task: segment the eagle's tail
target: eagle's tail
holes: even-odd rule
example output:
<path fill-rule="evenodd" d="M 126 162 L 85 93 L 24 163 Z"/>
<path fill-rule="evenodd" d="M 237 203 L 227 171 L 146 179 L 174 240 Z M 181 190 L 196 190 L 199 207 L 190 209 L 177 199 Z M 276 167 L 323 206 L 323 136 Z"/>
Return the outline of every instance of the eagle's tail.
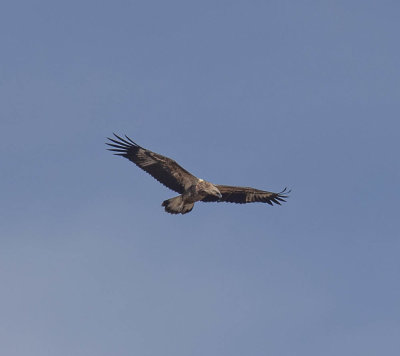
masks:
<path fill-rule="evenodd" d="M 165 207 L 165 211 L 172 214 L 185 214 L 189 212 L 193 209 L 194 203 L 189 203 L 185 202 L 181 194 L 179 196 L 166 200 L 161 205 Z"/>

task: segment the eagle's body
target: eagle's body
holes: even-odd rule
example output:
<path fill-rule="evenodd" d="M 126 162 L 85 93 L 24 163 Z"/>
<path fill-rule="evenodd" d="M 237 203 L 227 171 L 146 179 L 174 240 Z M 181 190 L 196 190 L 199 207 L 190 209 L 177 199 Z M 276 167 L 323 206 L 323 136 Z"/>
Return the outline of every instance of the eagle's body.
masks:
<path fill-rule="evenodd" d="M 219 200 L 222 196 L 217 187 L 213 185 L 213 184 L 197 178 L 193 183 L 183 194 L 165 201 L 162 204 L 167 212 L 174 214 L 179 213 L 184 214 L 190 212 L 193 208 L 195 202 L 200 201 L 209 196 L 216 196 Z"/>
<path fill-rule="evenodd" d="M 189 212 L 193 209 L 194 203 L 198 201 L 209 202 L 229 202 L 238 203 L 263 202 L 272 205 L 275 203 L 280 205 L 280 202 L 284 202 L 287 197 L 286 193 L 286 188 L 279 193 L 264 191 L 248 187 L 239 187 L 220 185 L 215 185 L 202 179 L 197 178 L 171 159 L 143 148 L 138 145 L 126 136 L 126 140 L 114 134 L 118 140 L 109 138 L 111 142 L 106 144 L 113 147 L 108 150 L 116 152 L 115 154 L 129 159 L 164 185 L 180 194 L 179 196 L 164 201 L 162 204 L 167 212 L 173 214 L 184 214 Z"/>

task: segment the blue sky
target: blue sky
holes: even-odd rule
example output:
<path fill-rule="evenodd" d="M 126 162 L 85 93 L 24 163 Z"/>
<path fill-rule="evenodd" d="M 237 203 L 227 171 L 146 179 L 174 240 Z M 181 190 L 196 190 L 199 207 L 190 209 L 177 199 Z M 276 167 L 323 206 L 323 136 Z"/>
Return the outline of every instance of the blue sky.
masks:
<path fill-rule="evenodd" d="M 0 10 L 0 123 L 1 127 L 0 282 L 0 352 L 5 355 L 210 355 L 399 355 L 400 346 L 399 176 L 400 51 L 398 45 L 400 6 L 397 1 L 126 1 L 3 1 Z M 186 216 L 172 216 L 164 212 L 160 202 L 175 195 L 129 162 L 106 152 L 104 142 L 112 132 L 126 134 L 145 147 L 174 158 L 192 173 L 215 183 L 250 186 L 279 192 L 285 185 L 293 189 L 289 201 L 279 208 L 263 205 L 199 204 Z"/>

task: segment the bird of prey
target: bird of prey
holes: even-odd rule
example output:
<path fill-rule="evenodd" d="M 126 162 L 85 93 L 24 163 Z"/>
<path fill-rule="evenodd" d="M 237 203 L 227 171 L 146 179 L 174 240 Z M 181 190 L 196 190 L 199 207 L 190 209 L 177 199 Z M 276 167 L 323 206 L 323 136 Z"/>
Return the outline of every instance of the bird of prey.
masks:
<path fill-rule="evenodd" d="M 161 183 L 172 190 L 180 194 L 180 195 L 164 201 L 162 204 L 166 212 L 173 214 L 186 214 L 192 210 L 195 202 L 199 201 L 208 202 L 227 202 L 243 204 L 246 203 L 258 202 L 267 203 L 271 205 L 283 203 L 290 192 L 286 188 L 278 193 L 260 190 L 254 188 L 222 185 L 214 184 L 196 177 L 182 167 L 174 160 L 146 149 L 138 145 L 127 136 L 124 138 L 114 134 L 115 138 L 107 138 L 111 141 L 105 144 L 111 147 L 107 149 L 116 153 L 113 154 L 127 158 L 152 176 Z"/>

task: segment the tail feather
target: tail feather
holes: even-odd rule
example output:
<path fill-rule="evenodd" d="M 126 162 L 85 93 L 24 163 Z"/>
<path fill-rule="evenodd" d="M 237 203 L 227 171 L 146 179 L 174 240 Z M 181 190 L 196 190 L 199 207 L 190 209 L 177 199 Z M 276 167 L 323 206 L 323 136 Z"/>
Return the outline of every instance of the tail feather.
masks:
<path fill-rule="evenodd" d="M 194 203 L 188 203 L 184 201 L 182 195 L 179 195 L 179 196 L 166 200 L 162 203 L 162 206 L 165 207 L 165 211 L 172 214 L 185 214 L 189 212 L 193 209 Z"/>

